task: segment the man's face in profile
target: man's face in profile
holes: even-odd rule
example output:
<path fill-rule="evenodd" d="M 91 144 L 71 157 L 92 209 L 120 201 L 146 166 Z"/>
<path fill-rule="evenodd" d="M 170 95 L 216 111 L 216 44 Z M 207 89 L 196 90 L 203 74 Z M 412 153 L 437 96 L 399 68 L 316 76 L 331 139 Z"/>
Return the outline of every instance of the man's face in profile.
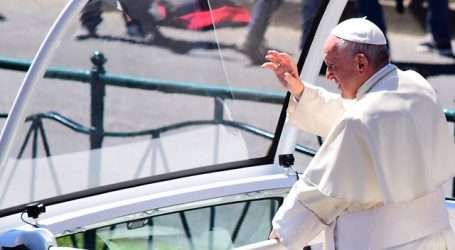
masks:
<path fill-rule="evenodd" d="M 353 58 L 348 52 L 348 48 L 340 48 L 339 45 L 340 39 L 334 36 L 330 36 L 327 40 L 325 44 L 324 51 L 324 61 L 327 67 L 326 72 L 326 78 L 329 80 L 334 80 L 341 95 L 345 99 L 352 99 L 356 98 L 356 93 L 359 87 L 357 80 L 356 82 L 357 77 Z"/>

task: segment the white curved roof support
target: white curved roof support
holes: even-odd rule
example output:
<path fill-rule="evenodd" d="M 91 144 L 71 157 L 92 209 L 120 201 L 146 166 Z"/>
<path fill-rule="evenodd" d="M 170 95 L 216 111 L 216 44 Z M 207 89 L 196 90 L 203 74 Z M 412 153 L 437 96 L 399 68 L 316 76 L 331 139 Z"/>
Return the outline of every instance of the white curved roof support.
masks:
<path fill-rule="evenodd" d="M 319 74 L 323 59 L 323 48 L 325 41 L 329 35 L 332 28 L 337 25 L 344 9 L 347 3 L 347 0 L 331 0 L 329 3 L 320 22 L 304 64 L 300 75 L 302 80 L 308 82 L 315 82 Z M 278 165 L 278 155 L 285 154 L 291 154 L 294 152 L 298 133 L 298 129 L 291 125 L 286 123 L 284 126 L 279 143 L 275 159 L 275 165 Z"/>
<path fill-rule="evenodd" d="M 65 7 L 56 20 L 45 38 L 38 51 L 26 75 L 10 111 L 0 137 L 0 170 L 3 169 L 9 156 L 14 139 L 25 120 L 25 111 L 29 101 L 33 94 L 34 89 L 37 83 L 43 76 L 51 59 L 55 52 L 66 30 L 71 22 L 82 9 L 88 0 L 70 0 Z"/>

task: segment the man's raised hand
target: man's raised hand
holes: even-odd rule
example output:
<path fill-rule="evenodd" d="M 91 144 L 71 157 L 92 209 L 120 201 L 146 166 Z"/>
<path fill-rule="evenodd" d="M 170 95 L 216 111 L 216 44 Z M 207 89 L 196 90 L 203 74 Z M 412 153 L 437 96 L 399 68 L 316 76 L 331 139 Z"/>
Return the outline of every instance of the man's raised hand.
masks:
<path fill-rule="evenodd" d="M 268 62 L 265 63 L 260 67 L 273 70 L 276 76 L 285 89 L 291 92 L 292 95 L 297 98 L 300 98 L 304 88 L 303 84 L 299 76 L 296 65 L 288 54 L 279 52 L 274 50 L 270 50 L 265 58 Z"/>

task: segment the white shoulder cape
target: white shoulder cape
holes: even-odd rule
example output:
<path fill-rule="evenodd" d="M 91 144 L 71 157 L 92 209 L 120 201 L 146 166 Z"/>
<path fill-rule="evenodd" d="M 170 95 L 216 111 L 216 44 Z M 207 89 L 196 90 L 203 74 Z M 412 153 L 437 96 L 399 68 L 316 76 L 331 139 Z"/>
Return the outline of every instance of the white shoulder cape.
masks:
<path fill-rule="evenodd" d="M 325 141 L 301 177 L 316 186 L 323 194 L 336 198 L 357 202 L 372 202 L 380 200 L 387 204 L 413 199 L 433 191 L 455 175 L 455 147 L 441 106 L 438 101 L 436 93 L 425 79 L 414 71 L 402 71 L 394 69 L 377 81 L 368 92 L 359 97 L 348 107 L 343 107 L 341 98 L 308 84 L 298 104 L 294 107 L 290 106 L 288 122 L 300 128 L 325 136 Z"/>

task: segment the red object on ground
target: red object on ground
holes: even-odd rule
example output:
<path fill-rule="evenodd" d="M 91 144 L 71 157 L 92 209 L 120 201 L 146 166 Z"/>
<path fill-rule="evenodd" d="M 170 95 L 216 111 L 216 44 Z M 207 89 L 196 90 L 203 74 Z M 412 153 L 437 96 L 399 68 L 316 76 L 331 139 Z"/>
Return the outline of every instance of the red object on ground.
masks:
<path fill-rule="evenodd" d="M 187 28 L 193 30 L 198 30 L 214 26 L 213 24 L 222 26 L 229 25 L 244 25 L 248 24 L 251 19 L 251 17 L 247 9 L 242 7 L 223 6 L 223 7 L 212 10 L 212 14 L 208 11 L 200 11 L 184 15 L 179 18 L 186 23 Z"/>

